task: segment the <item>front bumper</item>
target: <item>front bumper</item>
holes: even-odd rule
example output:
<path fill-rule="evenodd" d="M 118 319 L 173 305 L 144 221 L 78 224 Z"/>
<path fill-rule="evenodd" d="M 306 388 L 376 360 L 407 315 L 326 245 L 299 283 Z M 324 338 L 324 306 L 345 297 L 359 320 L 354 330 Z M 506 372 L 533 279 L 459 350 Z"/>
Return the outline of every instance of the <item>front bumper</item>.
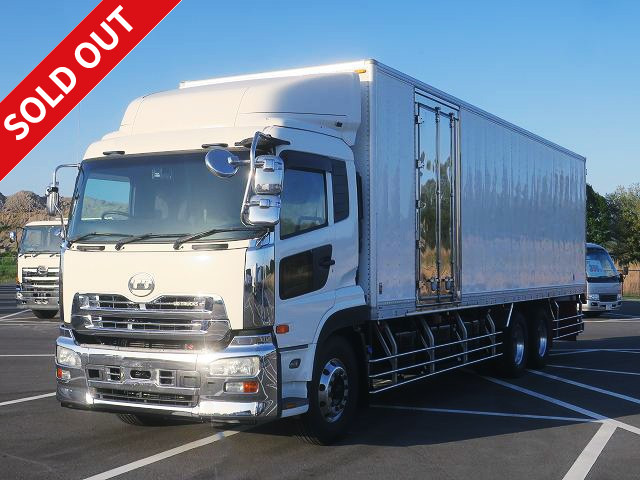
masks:
<path fill-rule="evenodd" d="M 55 290 L 36 290 L 32 289 L 28 290 L 23 290 L 20 285 L 16 285 L 16 300 L 17 308 L 36 310 L 59 310 L 59 298 L 57 286 Z"/>
<path fill-rule="evenodd" d="M 587 302 L 582 306 L 582 310 L 587 312 L 594 311 L 600 312 L 605 311 L 609 311 L 618 310 L 622 304 L 621 300 L 611 302 L 607 302 L 591 300 L 587 300 Z"/>
<path fill-rule="evenodd" d="M 81 368 L 73 368 L 56 363 L 57 368 L 67 372 L 68 380 L 57 379 L 57 399 L 66 407 L 117 413 L 140 413 L 174 417 L 190 417 L 196 419 L 230 423 L 254 423 L 279 417 L 279 389 L 277 352 L 274 343 L 253 345 L 231 345 L 222 350 L 201 352 L 145 351 L 145 349 L 123 349 L 107 347 L 100 345 L 79 345 L 72 336 L 71 331 L 63 327 L 56 344 L 75 351 L 81 357 Z M 209 375 L 209 363 L 221 358 L 231 358 L 257 355 L 260 360 L 260 371 L 256 377 L 238 378 L 213 377 Z M 256 394 L 243 394 L 225 392 L 224 384 L 228 381 L 238 381 L 256 380 L 260 383 Z"/>

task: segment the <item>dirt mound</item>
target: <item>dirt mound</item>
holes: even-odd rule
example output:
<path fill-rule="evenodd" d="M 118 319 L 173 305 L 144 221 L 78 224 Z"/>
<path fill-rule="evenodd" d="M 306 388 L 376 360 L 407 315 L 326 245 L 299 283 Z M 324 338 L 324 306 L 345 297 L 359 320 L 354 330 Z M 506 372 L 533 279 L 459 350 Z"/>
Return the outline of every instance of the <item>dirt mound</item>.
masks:
<path fill-rule="evenodd" d="M 2 208 L 3 212 L 10 213 L 38 213 L 44 211 L 46 204 L 46 199 L 30 191 L 20 191 L 7 197 Z"/>

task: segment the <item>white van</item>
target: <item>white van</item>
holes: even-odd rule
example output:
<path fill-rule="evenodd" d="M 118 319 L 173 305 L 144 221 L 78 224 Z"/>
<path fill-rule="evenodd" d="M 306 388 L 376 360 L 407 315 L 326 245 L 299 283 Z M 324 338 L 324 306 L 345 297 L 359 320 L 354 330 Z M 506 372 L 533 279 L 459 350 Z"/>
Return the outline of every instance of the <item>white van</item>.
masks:
<path fill-rule="evenodd" d="M 622 303 L 622 274 L 618 273 L 613 261 L 606 249 L 599 245 L 591 243 L 586 243 L 586 250 L 587 301 L 583 306 L 583 311 L 589 312 L 593 315 L 599 315 L 604 311 L 615 310 L 619 309 Z"/>

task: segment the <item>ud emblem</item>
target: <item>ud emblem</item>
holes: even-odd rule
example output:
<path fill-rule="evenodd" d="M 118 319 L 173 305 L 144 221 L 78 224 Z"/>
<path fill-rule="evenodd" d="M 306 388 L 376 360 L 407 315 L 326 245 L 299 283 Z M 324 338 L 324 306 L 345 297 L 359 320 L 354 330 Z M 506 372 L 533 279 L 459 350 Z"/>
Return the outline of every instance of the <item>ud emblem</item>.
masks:
<path fill-rule="evenodd" d="M 155 283 L 153 278 L 150 274 L 144 273 L 138 273 L 130 278 L 128 284 L 130 292 L 135 295 L 141 297 L 146 296 L 153 292 L 155 287 Z"/>

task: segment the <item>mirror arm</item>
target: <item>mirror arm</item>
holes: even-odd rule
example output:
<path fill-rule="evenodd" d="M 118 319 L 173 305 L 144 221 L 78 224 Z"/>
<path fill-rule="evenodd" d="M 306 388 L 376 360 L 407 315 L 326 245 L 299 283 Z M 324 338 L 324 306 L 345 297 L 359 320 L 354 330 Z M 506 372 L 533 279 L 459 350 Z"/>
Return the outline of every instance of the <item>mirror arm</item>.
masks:
<path fill-rule="evenodd" d="M 52 178 L 52 183 L 47 189 L 47 194 L 53 191 L 59 192 L 57 177 L 58 170 L 65 168 L 75 168 L 79 170 L 82 168 L 80 162 L 75 164 L 62 164 L 57 166 L 54 170 Z M 65 240 L 67 235 L 67 230 L 64 224 L 64 218 L 62 209 L 60 207 L 59 203 L 55 206 L 60 216 L 61 229 L 64 235 Z"/>

